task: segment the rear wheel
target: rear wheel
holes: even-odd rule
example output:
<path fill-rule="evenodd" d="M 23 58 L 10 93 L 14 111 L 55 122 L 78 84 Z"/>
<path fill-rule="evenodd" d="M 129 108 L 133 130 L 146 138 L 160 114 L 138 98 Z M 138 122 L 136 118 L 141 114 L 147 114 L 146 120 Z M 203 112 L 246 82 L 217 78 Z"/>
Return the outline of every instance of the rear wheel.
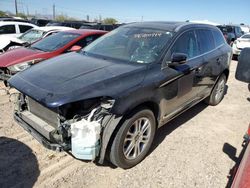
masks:
<path fill-rule="evenodd" d="M 210 105 L 214 106 L 220 103 L 224 97 L 225 93 L 226 85 L 226 78 L 225 74 L 222 74 L 215 85 L 212 91 L 210 96 L 206 99 L 205 100 L 206 103 Z"/>
<path fill-rule="evenodd" d="M 134 166 L 143 160 L 147 154 L 152 144 L 153 139 L 155 134 L 156 126 L 155 119 L 154 115 L 152 111 L 144 108 L 145 109 L 140 109 L 136 111 L 129 117 L 125 120 L 120 128 L 117 133 L 112 144 L 110 154 L 110 160 L 113 164 L 117 166 L 125 169 L 130 168 Z"/>

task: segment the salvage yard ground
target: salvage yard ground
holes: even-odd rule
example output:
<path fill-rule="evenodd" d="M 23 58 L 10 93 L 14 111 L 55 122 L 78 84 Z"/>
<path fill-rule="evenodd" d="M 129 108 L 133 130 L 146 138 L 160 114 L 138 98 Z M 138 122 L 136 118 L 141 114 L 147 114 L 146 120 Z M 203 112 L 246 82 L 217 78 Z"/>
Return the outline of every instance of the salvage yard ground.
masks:
<path fill-rule="evenodd" d="M 227 147 L 230 145 L 237 148 L 237 157 L 241 150 L 242 137 L 244 134 L 250 121 L 250 103 L 247 99 L 250 95 L 246 84 L 236 81 L 234 77 L 237 61 L 232 61 L 227 93 L 223 101 L 217 106 L 213 107 L 200 103 L 158 130 L 151 152 L 140 164 L 129 170 L 125 170 L 118 168 L 114 168 L 108 163 L 103 166 L 97 165 L 91 162 L 85 162 L 74 159 L 73 157 L 63 152 L 59 153 L 47 150 L 15 123 L 12 117 L 12 104 L 8 101 L 9 97 L 3 89 L 0 90 L 0 187 L 48 187 L 52 188 L 57 187 L 107 187 L 111 188 L 116 187 L 165 187 L 225 187 L 228 181 L 227 177 L 230 169 L 235 165 L 234 161 L 223 150 L 223 146 L 227 146 L 226 150 L 231 153 L 234 152 Z M 0 89 L 5 87 L 0 83 Z"/>

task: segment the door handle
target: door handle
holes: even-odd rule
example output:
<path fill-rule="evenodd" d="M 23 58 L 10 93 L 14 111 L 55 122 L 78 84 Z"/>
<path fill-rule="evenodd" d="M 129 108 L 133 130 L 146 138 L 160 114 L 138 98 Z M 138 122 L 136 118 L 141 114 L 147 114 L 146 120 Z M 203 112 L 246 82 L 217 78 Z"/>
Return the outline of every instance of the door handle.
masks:
<path fill-rule="evenodd" d="M 217 58 L 216 61 L 219 65 L 221 62 L 221 58 Z"/>
<path fill-rule="evenodd" d="M 196 74 L 197 73 L 200 73 L 202 71 L 202 67 L 199 67 L 195 69 Z"/>

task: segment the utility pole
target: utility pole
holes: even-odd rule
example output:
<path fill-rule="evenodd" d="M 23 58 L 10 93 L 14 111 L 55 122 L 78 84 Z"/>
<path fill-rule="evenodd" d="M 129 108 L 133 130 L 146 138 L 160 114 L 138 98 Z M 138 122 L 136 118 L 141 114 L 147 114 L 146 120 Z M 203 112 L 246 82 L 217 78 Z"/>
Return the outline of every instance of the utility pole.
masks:
<path fill-rule="evenodd" d="M 29 16 L 29 10 L 28 5 L 26 6 L 27 12 L 27 16 Z"/>
<path fill-rule="evenodd" d="M 56 16 L 55 15 L 55 4 L 53 4 L 53 19 L 54 21 Z"/>
<path fill-rule="evenodd" d="M 18 14 L 17 1 L 18 0 L 15 0 L 15 5 L 16 17 Z"/>

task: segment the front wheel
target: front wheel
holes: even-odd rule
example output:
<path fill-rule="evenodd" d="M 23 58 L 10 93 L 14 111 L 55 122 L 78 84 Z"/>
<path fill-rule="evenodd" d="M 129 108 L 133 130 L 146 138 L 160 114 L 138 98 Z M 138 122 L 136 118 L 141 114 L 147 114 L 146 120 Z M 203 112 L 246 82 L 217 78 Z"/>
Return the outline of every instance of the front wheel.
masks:
<path fill-rule="evenodd" d="M 210 96 L 206 99 L 205 100 L 206 103 L 210 105 L 214 106 L 220 103 L 224 97 L 226 88 L 226 78 L 225 74 L 222 74 L 215 85 L 212 91 Z"/>
<path fill-rule="evenodd" d="M 112 144 L 110 154 L 110 160 L 113 164 L 117 166 L 125 169 L 130 168 L 136 165 L 144 159 L 148 152 L 152 144 L 156 129 L 155 117 L 152 111 L 148 109 L 139 109 L 132 114 L 132 116 L 128 117 L 123 123 L 117 133 Z"/>

